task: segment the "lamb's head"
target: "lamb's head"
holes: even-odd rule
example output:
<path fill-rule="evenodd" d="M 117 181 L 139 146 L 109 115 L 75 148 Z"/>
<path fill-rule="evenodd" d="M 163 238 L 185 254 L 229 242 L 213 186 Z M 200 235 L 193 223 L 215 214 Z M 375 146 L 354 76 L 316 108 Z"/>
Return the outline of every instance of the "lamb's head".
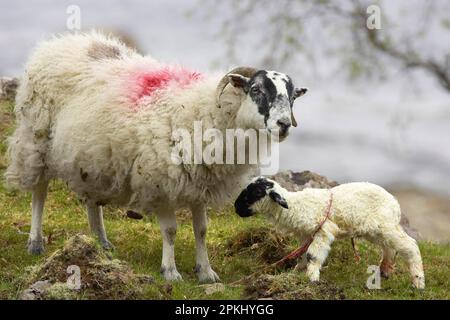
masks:
<path fill-rule="evenodd" d="M 236 116 L 236 123 L 240 128 L 247 129 L 266 129 L 273 134 L 279 135 L 280 142 L 287 137 L 291 126 L 298 126 L 292 111 L 294 100 L 307 92 L 307 88 L 295 88 L 290 77 L 285 74 L 274 71 L 258 70 L 246 67 L 239 67 L 229 72 L 220 82 L 217 89 L 218 104 L 225 88 L 229 84 L 236 88 L 240 94 L 240 99 L 241 103 Z"/>
<path fill-rule="evenodd" d="M 281 195 L 286 191 L 277 182 L 263 177 L 258 177 L 253 179 L 249 185 L 241 192 L 235 202 L 235 210 L 238 215 L 242 217 L 248 217 L 256 214 L 255 209 L 260 209 L 263 207 L 269 209 L 274 205 L 288 209 L 288 205 L 286 199 Z"/>

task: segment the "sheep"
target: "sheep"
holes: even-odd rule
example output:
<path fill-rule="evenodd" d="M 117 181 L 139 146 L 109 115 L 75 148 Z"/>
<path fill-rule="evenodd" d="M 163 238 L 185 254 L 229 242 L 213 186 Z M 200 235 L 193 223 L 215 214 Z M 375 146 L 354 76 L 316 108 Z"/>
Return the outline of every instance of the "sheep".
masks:
<path fill-rule="evenodd" d="M 249 217 L 258 212 L 263 214 L 278 228 L 284 232 L 291 233 L 302 242 L 312 237 L 312 241 L 306 253 L 306 258 L 297 264 L 296 269 L 300 270 L 306 268 L 306 273 L 310 281 L 319 281 L 321 267 L 327 257 L 332 244 L 335 238 L 350 237 L 360 237 L 380 246 L 384 252 L 380 267 L 381 276 L 388 277 L 394 270 L 394 258 L 397 253 L 407 261 L 412 278 L 413 286 L 420 289 L 425 288 L 425 281 L 420 251 L 415 240 L 406 234 L 400 225 L 401 211 L 399 204 L 393 196 L 380 186 L 364 182 L 357 182 L 344 184 L 328 189 L 317 189 L 309 188 L 296 192 L 289 192 L 274 181 L 263 177 L 257 177 L 241 192 L 235 202 L 235 211 L 242 217 Z"/>
<path fill-rule="evenodd" d="M 200 282 L 219 282 L 219 277 L 211 268 L 206 248 L 207 206 L 220 206 L 231 199 L 233 192 L 258 170 L 258 164 L 175 164 L 170 153 L 178 143 L 173 134 L 180 127 L 192 133 L 192 123 L 200 120 L 203 128 L 230 129 L 261 129 L 279 133 L 280 141 L 286 138 L 293 123 L 292 107 L 294 100 L 306 92 L 305 88 L 295 89 L 290 77 L 282 73 L 245 67 L 236 68 L 223 76 L 202 74 L 177 65 L 162 63 L 149 56 L 142 56 L 116 39 L 93 32 L 86 34 L 72 34 L 56 37 L 40 44 L 29 59 L 17 93 L 15 112 L 17 119 L 17 128 L 9 141 L 10 164 L 5 174 L 7 185 L 32 192 L 32 218 L 28 249 L 31 254 L 43 253 L 42 217 L 49 181 L 61 178 L 86 204 L 90 228 L 105 248 L 113 248 L 104 229 L 102 207 L 107 204 L 126 206 L 144 212 L 154 212 L 158 219 L 163 241 L 161 272 L 166 280 L 182 280 L 175 263 L 174 244 L 177 228 L 175 211 L 182 208 L 191 209 L 196 246 L 196 272 Z"/>

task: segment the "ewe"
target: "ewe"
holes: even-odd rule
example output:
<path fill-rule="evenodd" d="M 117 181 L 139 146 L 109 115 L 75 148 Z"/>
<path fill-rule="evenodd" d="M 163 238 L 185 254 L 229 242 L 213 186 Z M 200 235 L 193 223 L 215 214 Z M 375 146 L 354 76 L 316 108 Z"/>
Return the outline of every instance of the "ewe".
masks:
<path fill-rule="evenodd" d="M 343 184 L 330 189 L 315 189 L 309 188 L 296 192 L 290 192 L 281 187 L 277 182 L 263 177 L 254 179 L 241 193 L 235 203 L 236 212 L 242 217 L 248 217 L 258 212 L 265 214 L 275 225 L 283 231 L 293 233 L 301 242 L 314 236 L 306 254 L 307 265 L 306 273 L 311 281 L 319 281 L 321 267 L 327 257 L 331 245 L 335 238 L 346 237 L 359 237 L 364 238 L 382 247 L 383 251 L 383 257 L 380 267 L 383 276 L 388 277 L 393 270 L 396 252 L 407 261 L 414 286 L 421 289 L 425 288 L 425 281 L 420 251 L 415 241 L 405 233 L 400 224 L 401 212 L 400 207 L 396 199 L 384 189 L 376 185 L 368 183 L 353 183 Z M 297 269 L 304 267 L 298 264 Z"/>
<path fill-rule="evenodd" d="M 103 224 L 102 206 L 109 203 L 135 208 L 145 212 L 154 211 L 159 220 L 163 241 L 163 251 L 161 271 L 167 280 L 182 279 L 175 266 L 174 243 L 177 228 L 175 210 L 182 208 L 191 208 L 197 252 L 195 269 L 200 281 L 218 281 L 218 276 L 211 268 L 207 253 L 205 239 L 207 224 L 206 205 L 222 205 L 259 166 L 248 164 L 175 164 L 170 154 L 176 141 L 171 134 L 180 127 L 191 132 L 194 121 L 201 121 L 204 129 L 213 128 L 223 131 L 233 128 L 279 130 L 282 139 L 286 137 L 293 122 L 291 113 L 294 99 L 305 93 L 307 89 L 295 89 L 290 78 L 282 73 L 246 68 L 238 68 L 222 77 L 204 75 L 176 66 L 161 63 L 148 56 L 142 56 L 115 39 L 93 33 L 62 36 L 41 44 L 35 51 L 28 62 L 17 93 L 16 104 L 17 128 L 9 142 L 10 165 L 5 174 L 8 184 L 32 192 L 32 220 L 28 251 L 37 254 L 43 252 L 42 216 L 49 180 L 57 178 L 64 180 L 86 203 L 90 227 L 105 247 L 110 247 Z"/>

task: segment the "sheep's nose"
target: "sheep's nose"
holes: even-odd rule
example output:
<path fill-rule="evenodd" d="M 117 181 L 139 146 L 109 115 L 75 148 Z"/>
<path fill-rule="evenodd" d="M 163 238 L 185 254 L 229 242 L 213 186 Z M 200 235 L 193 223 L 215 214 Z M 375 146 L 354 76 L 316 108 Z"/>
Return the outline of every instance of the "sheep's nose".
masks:
<path fill-rule="evenodd" d="M 281 135 L 285 135 L 291 126 L 291 122 L 288 120 L 279 120 L 278 119 L 277 124 L 280 128 L 280 131 Z"/>

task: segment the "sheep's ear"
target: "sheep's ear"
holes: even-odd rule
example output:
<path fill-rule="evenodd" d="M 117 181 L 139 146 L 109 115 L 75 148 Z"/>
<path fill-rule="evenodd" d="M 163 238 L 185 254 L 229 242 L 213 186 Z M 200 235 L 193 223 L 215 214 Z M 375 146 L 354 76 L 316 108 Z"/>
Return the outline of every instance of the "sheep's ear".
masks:
<path fill-rule="evenodd" d="M 285 199 L 278 194 L 278 193 L 274 191 L 270 191 L 269 195 L 271 199 L 277 203 L 284 208 L 288 209 L 288 205 L 286 199 Z"/>
<path fill-rule="evenodd" d="M 227 75 L 230 83 L 235 87 L 244 89 L 247 85 L 250 79 L 246 77 L 239 74 L 229 74 Z"/>
<path fill-rule="evenodd" d="M 304 95 L 308 90 L 307 88 L 295 88 L 293 98 L 294 96 L 294 100 L 295 99 Z"/>

